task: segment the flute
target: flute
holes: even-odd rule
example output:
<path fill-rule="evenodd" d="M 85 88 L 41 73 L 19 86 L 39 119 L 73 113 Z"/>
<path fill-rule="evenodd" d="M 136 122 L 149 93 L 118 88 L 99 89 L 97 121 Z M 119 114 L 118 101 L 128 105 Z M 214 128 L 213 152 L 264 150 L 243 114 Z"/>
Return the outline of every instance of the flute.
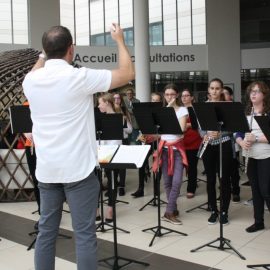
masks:
<path fill-rule="evenodd" d="M 199 151 L 197 155 L 198 158 L 201 159 L 209 143 L 211 139 L 211 137 L 206 137 L 209 139 L 203 143 L 203 145 Z"/>
<path fill-rule="evenodd" d="M 245 173 L 247 173 L 248 162 L 250 153 L 250 148 L 248 148 L 246 152 L 245 163 Z M 250 124 L 249 122 L 250 132 L 252 131 L 252 124 L 254 116 L 254 107 L 252 107 L 251 113 Z"/>

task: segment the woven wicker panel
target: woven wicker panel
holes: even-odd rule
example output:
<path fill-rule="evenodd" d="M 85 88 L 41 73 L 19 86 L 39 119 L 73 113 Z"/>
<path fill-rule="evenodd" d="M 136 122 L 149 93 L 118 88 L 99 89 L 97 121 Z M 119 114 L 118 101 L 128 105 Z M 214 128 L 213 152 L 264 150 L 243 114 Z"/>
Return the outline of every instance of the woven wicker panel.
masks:
<path fill-rule="evenodd" d="M 17 149 L 18 140 L 22 134 L 11 134 L 8 109 L 13 105 L 21 105 L 26 99 L 22 90 L 22 82 L 25 76 L 31 69 L 34 64 L 37 60 L 39 52 L 32 49 L 11 51 L 0 53 L 0 127 L 1 131 L 0 136 L 0 201 L 30 201 L 34 199 L 33 186 L 32 181 L 27 164 L 24 149 Z"/>

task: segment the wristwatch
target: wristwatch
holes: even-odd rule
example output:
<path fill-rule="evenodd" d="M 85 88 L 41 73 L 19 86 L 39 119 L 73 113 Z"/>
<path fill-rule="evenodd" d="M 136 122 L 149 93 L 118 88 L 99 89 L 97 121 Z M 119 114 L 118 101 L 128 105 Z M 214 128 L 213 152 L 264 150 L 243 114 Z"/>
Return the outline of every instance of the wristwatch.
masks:
<path fill-rule="evenodd" d="M 255 143 L 258 143 L 259 141 L 259 140 L 258 136 L 255 136 Z"/>

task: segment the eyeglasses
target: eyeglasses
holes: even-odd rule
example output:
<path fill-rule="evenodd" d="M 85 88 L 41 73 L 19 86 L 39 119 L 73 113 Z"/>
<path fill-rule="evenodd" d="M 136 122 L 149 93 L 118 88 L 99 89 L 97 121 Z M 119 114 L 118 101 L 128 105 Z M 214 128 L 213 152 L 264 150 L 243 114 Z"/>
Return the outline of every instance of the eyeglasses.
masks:
<path fill-rule="evenodd" d="M 262 93 L 261 89 L 255 89 L 250 91 L 250 95 L 255 95 L 261 93 Z"/>
<path fill-rule="evenodd" d="M 188 94 L 186 95 L 182 95 L 181 97 L 183 98 L 192 96 Z"/>

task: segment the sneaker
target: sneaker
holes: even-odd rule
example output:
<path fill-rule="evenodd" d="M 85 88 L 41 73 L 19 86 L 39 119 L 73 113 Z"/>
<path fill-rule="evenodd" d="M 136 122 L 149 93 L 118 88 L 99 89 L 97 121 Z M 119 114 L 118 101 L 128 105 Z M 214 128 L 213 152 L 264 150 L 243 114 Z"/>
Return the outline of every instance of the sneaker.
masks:
<path fill-rule="evenodd" d="M 175 216 L 173 215 L 175 214 L 165 213 L 163 217 L 162 216 L 162 220 L 170 223 L 176 225 L 180 225 L 183 223 Z"/>
<path fill-rule="evenodd" d="M 173 214 L 175 217 L 179 217 L 179 210 L 175 210 L 174 209 Z"/>
<path fill-rule="evenodd" d="M 213 225 L 217 223 L 218 217 L 218 213 L 216 211 L 212 211 L 211 215 L 208 220 L 208 223 L 209 225 Z"/>
<path fill-rule="evenodd" d="M 233 194 L 232 197 L 232 202 L 235 203 L 239 203 L 240 201 L 240 196 L 236 194 Z"/>
<path fill-rule="evenodd" d="M 251 233 L 259 231 L 259 230 L 263 230 L 264 228 L 264 223 L 254 223 L 254 224 L 250 226 L 247 228 L 246 227 L 246 232 Z"/>
<path fill-rule="evenodd" d="M 253 199 L 248 199 L 250 200 L 246 200 L 244 203 L 244 205 L 251 206 L 253 206 Z"/>
<path fill-rule="evenodd" d="M 220 216 L 220 223 L 222 223 L 222 225 L 228 225 L 229 224 L 228 215 L 226 212 L 222 212 L 222 214 Z"/>

